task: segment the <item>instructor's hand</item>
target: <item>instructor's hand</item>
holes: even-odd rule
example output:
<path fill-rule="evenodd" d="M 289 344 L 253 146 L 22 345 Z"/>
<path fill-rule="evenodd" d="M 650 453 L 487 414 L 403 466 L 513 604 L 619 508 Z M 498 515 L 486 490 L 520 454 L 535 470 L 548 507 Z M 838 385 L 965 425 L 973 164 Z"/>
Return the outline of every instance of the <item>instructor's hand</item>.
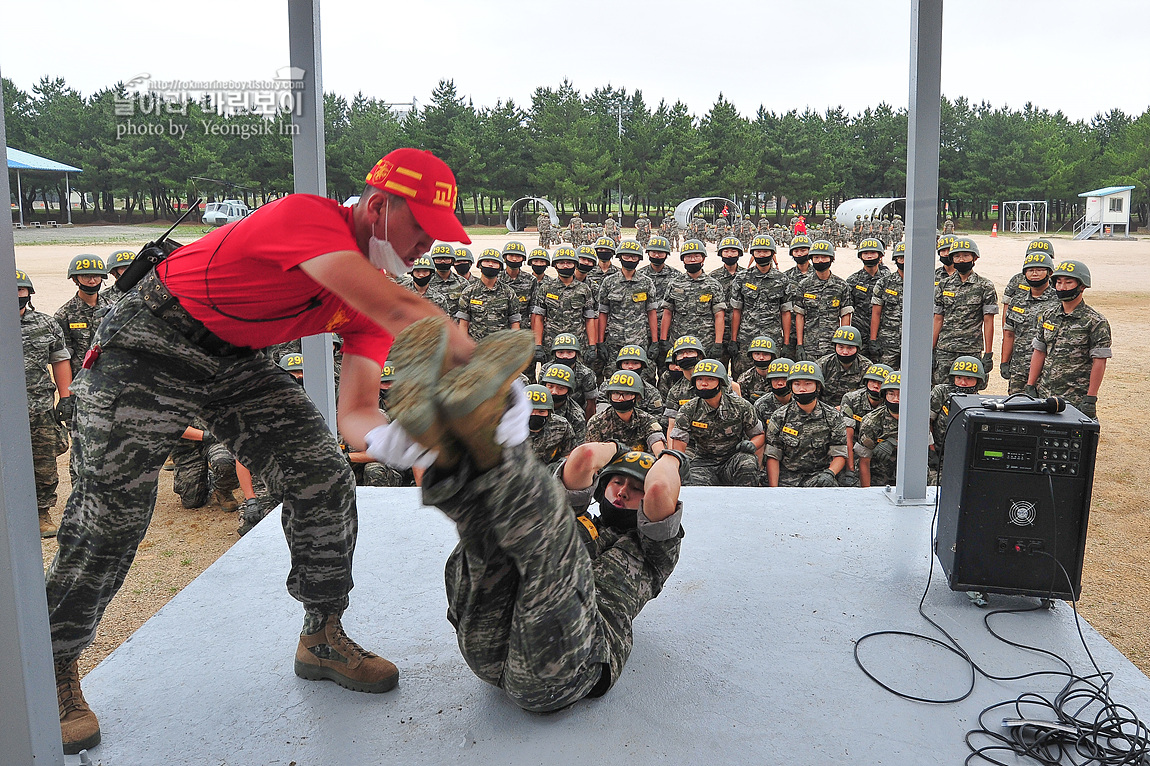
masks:
<path fill-rule="evenodd" d="M 414 468 L 425 470 L 431 467 L 438 455 L 437 451 L 427 449 L 410 437 L 399 423 L 393 422 L 373 429 L 365 435 L 366 453 L 375 461 L 403 470 Z"/>

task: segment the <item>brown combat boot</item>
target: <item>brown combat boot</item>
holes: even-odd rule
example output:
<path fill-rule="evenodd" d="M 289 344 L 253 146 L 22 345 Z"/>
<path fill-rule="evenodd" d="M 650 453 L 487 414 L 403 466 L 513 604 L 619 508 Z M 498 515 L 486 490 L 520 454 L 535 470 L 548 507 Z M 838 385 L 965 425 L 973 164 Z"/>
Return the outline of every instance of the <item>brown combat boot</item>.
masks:
<path fill-rule="evenodd" d="M 399 671 L 393 663 L 359 646 L 346 635 L 338 615 L 328 615 L 321 630 L 313 634 L 301 634 L 295 657 L 294 669 L 297 676 L 311 680 L 330 680 L 347 689 L 369 693 L 383 693 L 396 687 L 399 677 Z"/>
<path fill-rule="evenodd" d="M 73 660 L 67 665 L 57 664 L 55 669 L 62 741 L 64 754 L 73 755 L 96 746 L 101 738 L 98 720 L 85 701 L 80 684 L 77 661 Z"/>
<path fill-rule="evenodd" d="M 53 522 L 48 510 L 44 509 L 38 511 L 39 521 L 39 525 L 41 538 L 52 538 L 56 537 L 58 530 L 57 526 Z"/>
<path fill-rule="evenodd" d="M 226 490 L 214 489 L 208 503 L 218 505 L 220 509 L 226 512 L 235 512 L 239 507 L 240 501 L 236 499 L 233 490 Z"/>
<path fill-rule="evenodd" d="M 466 448 L 480 471 L 486 471 L 500 462 L 503 448 L 495 439 L 495 432 L 505 412 L 511 384 L 532 360 L 535 342 L 531 333 L 517 330 L 506 330 L 491 334 L 477 343 L 471 362 L 444 375 L 436 391 L 441 413 L 450 431 Z"/>
<path fill-rule="evenodd" d="M 435 394 L 437 384 L 448 369 L 446 358 L 448 339 L 447 321 L 442 317 L 430 317 L 413 322 L 398 335 L 389 353 L 388 362 L 395 370 L 395 377 L 388 395 L 388 415 L 422 446 L 440 452 L 436 463 L 446 468 L 453 466 L 458 460 L 458 447 L 447 431 L 437 409 Z"/>

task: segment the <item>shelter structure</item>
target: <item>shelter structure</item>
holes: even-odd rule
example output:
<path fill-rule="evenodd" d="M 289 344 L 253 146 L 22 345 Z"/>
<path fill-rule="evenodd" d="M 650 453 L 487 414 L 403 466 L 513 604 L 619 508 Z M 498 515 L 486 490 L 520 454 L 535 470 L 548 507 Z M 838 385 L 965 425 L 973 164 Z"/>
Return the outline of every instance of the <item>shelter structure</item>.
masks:
<path fill-rule="evenodd" d="M 1018 233 L 1037 233 L 1039 229 L 1039 219 L 1041 218 L 1042 233 L 1047 233 L 1048 213 L 1048 203 L 1044 200 L 1031 201 L 1019 200 L 1003 202 L 1003 215 L 1004 221 L 1010 219 L 1010 231 Z"/>
<path fill-rule="evenodd" d="M 893 198 L 857 198 L 844 201 L 837 208 L 833 216 L 836 222 L 844 226 L 853 226 L 857 216 L 881 217 L 883 215 L 893 215 L 897 213 L 904 216 L 906 197 L 895 197 Z"/>
<path fill-rule="evenodd" d="M 9 170 L 15 170 L 17 185 L 17 200 L 19 211 L 18 227 L 23 228 L 25 224 L 23 212 L 21 179 L 20 174 L 22 170 L 26 171 L 56 173 L 64 173 L 66 191 L 65 195 L 67 214 L 67 223 L 71 225 L 71 206 L 70 173 L 81 173 L 82 169 L 6 146 L 7 156 L 7 166 Z"/>
<path fill-rule="evenodd" d="M 740 205 L 731 199 L 717 196 L 691 198 L 680 202 L 676 207 L 673 215 L 680 227 L 685 228 L 689 223 L 696 210 L 703 205 L 709 202 L 723 202 L 728 206 L 732 215 L 742 215 L 742 209 Z"/>
<path fill-rule="evenodd" d="M 1133 186 L 1111 186 L 1082 193 L 1077 196 L 1086 199 L 1086 212 L 1074 225 L 1075 240 L 1085 240 L 1099 234 L 1110 236 L 1118 226 L 1124 228 L 1125 236 L 1129 236 L 1129 228 L 1131 201 Z"/>
<path fill-rule="evenodd" d="M 560 224 L 559 218 L 553 204 L 545 198 L 528 196 L 518 199 L 510 206 L 505 224 L 509 233 L 522 232 L 526 227 L 526 214 L 525 209 L 530 202 L 534 202 L 545 209 L 550 219 L 553 228 L 558 228 Z"/>

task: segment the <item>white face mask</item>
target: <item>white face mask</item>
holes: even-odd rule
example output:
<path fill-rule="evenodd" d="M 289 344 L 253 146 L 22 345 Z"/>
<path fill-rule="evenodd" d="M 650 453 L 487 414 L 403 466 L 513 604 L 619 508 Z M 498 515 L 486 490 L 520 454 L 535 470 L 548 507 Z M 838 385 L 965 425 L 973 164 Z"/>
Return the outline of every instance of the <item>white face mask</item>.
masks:
<path fill-rule="evenodd" d="M 368 258 L 374 268 L 385 271 L 393 277 L 398 277 L 409 272 L 411 268 L 399 256 L 393 245 L 387 239 L 387 220 L 389 200 L 385 204 L 384 220 L 385 224 L 385 237 L 381 240 L 374 235 L 374 227 L 369 242 Z"/>

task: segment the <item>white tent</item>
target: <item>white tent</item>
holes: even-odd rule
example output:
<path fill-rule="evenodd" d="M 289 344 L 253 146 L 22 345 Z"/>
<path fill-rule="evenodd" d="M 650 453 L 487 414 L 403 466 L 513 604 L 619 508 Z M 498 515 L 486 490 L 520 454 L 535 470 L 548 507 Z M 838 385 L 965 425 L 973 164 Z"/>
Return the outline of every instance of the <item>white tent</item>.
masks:
<path fill-rule="evenodd" d="M 857 216 L 879 216 L 893 213 L 893 209 L 886 209 L 894 203 L 905 200 L 905 197 L 896 197 L 892 198 L 858 198 L 847 200 L 840 204 L 836 210 L 834 216 L 835 220 L 841 225 L 848 226 L 853 226 Z"/>

